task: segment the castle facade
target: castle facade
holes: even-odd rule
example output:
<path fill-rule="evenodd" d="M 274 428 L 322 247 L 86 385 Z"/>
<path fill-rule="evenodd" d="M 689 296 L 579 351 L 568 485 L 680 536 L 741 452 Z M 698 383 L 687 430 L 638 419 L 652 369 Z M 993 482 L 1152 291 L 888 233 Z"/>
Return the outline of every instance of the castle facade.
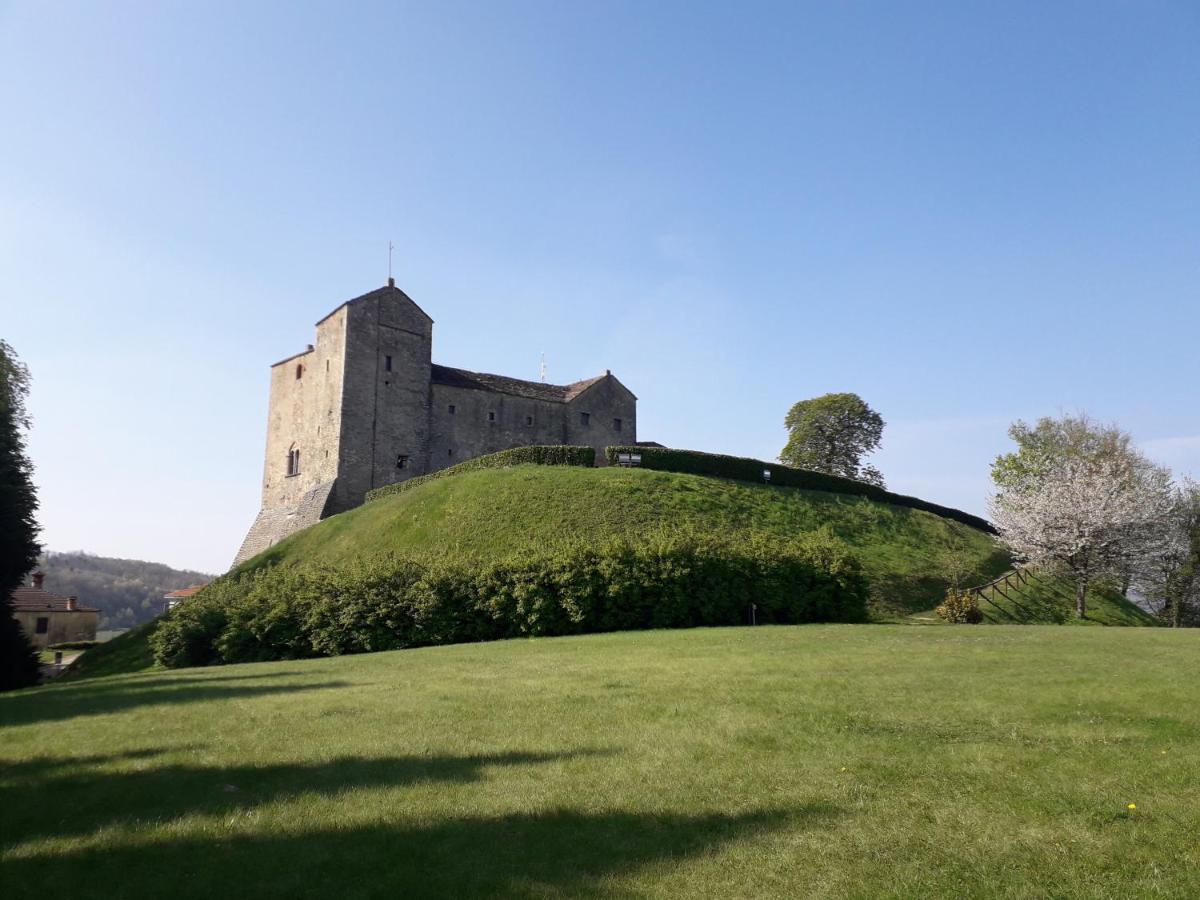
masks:
<path fill-rule="evenodd" d="M 610 373 L 566 385 L 554 385 L 442 366 L 431 362 L 433 320 L 390 279 L 387 286 L 343 303 L 316 324 L 316 344 L 272 365 L 261 509 L 234 560 L 234 566 L 260 553 L 279 540 L 326 517 L 362 504 L 369 490 L 437 470 L 480 455 L 523 445 L 571 444 L 595 446 L 602 465 L 604 446 L 636 442 L 636 397 Z"/>

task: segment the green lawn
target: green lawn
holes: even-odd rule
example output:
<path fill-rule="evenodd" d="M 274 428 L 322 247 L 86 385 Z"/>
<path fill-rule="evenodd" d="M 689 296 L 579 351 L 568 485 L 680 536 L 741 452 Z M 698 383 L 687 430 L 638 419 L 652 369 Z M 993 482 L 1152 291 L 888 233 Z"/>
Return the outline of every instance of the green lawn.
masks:
<path fill-rule="evenodd" d="M 381 896 L 1196 897 L 1200 886 L 1200 631 L 1007 627 L 802 626 L 631 633 L 456 646 L 349 657 L 93 679 L 0 696 L 0 895 L 15 899 L 68 891 L 74 897 Z"/>

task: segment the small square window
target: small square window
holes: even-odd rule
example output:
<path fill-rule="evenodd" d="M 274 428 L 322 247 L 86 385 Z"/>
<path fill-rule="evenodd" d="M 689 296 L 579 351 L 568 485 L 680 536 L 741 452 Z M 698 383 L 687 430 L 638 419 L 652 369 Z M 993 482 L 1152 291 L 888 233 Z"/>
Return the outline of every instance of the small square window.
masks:
<path fill-rule="evenodd" d="M 622 429 L 622 420 L 619 418 L 613 418 L 613 427 L 614 431 L 620 432 Z"/>
<path fill-rule="evenodd" d="M 453 448 L 448 448 L 448 452 L 447 455 L 449 456 L 453 456 L 454 450 L 453 452 Z"/>
<path fill-rule="evenodd" d="M 526 425 L 531 427 L 534 423 L 534 419 L 533 416 L 529 415 L 526 418 Z"/>
<path fill-rule="evenodd" d="M 590 413 L 586 412 L 582 412 L 580 415 L 580 419 L 581 425 L 586 426 L 590 425 Z"/>
<path fill-rule="evenodd" d="M 385 355 L 384 362 L 384 368 L 386 372 L 390 372 L 393 370 L 392 363 L 392 355 Z"/>
<path fill-rule="evenodd" d="M 496 418 L 495 411 L 488 411 L 488 422 L 494 422 Z"/>
<path fill-rule="evenodd" d="M 48 631 L 48 625 L 49 621 L 48 617 L 38 617 L 36 620 L 35 630 L 37 634 L 46 634 Z"/>
<path fill-rule="evenodd" d="M 453 415 L 456 413 L 456 407 L 453 403 L 448 406 L 448 414 Z"/>
<path fill-rule="evenodd" d="M 397 456 L 396 468 L 400 469 L 404 469 L 408 468 L 409 460 L 409 455 L 401 454 Z"/>

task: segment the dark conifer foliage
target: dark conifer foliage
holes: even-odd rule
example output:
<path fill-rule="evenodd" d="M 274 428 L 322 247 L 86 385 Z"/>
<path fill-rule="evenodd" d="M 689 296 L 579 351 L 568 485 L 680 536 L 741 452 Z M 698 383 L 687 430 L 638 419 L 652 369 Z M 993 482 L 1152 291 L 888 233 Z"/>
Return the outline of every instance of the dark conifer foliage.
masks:
<path fill-rule="evenodd" d="M 38 675 L 38 662 L 35 652 L 12 614 L 11 593 L 34 566 L 40 549 L 37 539 L 38 529 L 35 517 L 37 501 L 32 481 L 32 466 L 25 452 L 24 433 L 29 423 L 25 405 L 30 375 L 8 343 L 0 339 L 0 691 L 36 683 Z"/>

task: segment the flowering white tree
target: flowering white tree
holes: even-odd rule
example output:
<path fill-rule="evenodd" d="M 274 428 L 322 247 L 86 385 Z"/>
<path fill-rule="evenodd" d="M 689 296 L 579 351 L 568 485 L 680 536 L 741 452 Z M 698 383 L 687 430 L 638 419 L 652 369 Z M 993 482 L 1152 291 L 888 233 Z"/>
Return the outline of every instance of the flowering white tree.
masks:
<path fill-rule="evenodd" d="M 1077 617 L 1085 619 L 1087 587 L 1098 577 L 1120 573 L 1139 550 L 1139 543 L 1159 526 L 1171 508 L 1170 472 L 1152 464 L 1133 449 L 1109 447 L 1101 452 L 1055 454 L 1053 458 L 1044 458 L 1032 476 L 1011 478 L 989 502 L 990 513 L 1002 539 L 1018 560 L 1063 571 L 1075 580 Z"/>
<path fill-rule="evenodd" d="M 1200 501 L 1200 486 L 1188 478 L 1174 490 L 1169 512 L 1152 528 L 1147 530 L 1142 553 L 1131 568 L 1135 585 L 1159 615 L 1175 627 L 1187 624 L 1200 612 Z"/>

